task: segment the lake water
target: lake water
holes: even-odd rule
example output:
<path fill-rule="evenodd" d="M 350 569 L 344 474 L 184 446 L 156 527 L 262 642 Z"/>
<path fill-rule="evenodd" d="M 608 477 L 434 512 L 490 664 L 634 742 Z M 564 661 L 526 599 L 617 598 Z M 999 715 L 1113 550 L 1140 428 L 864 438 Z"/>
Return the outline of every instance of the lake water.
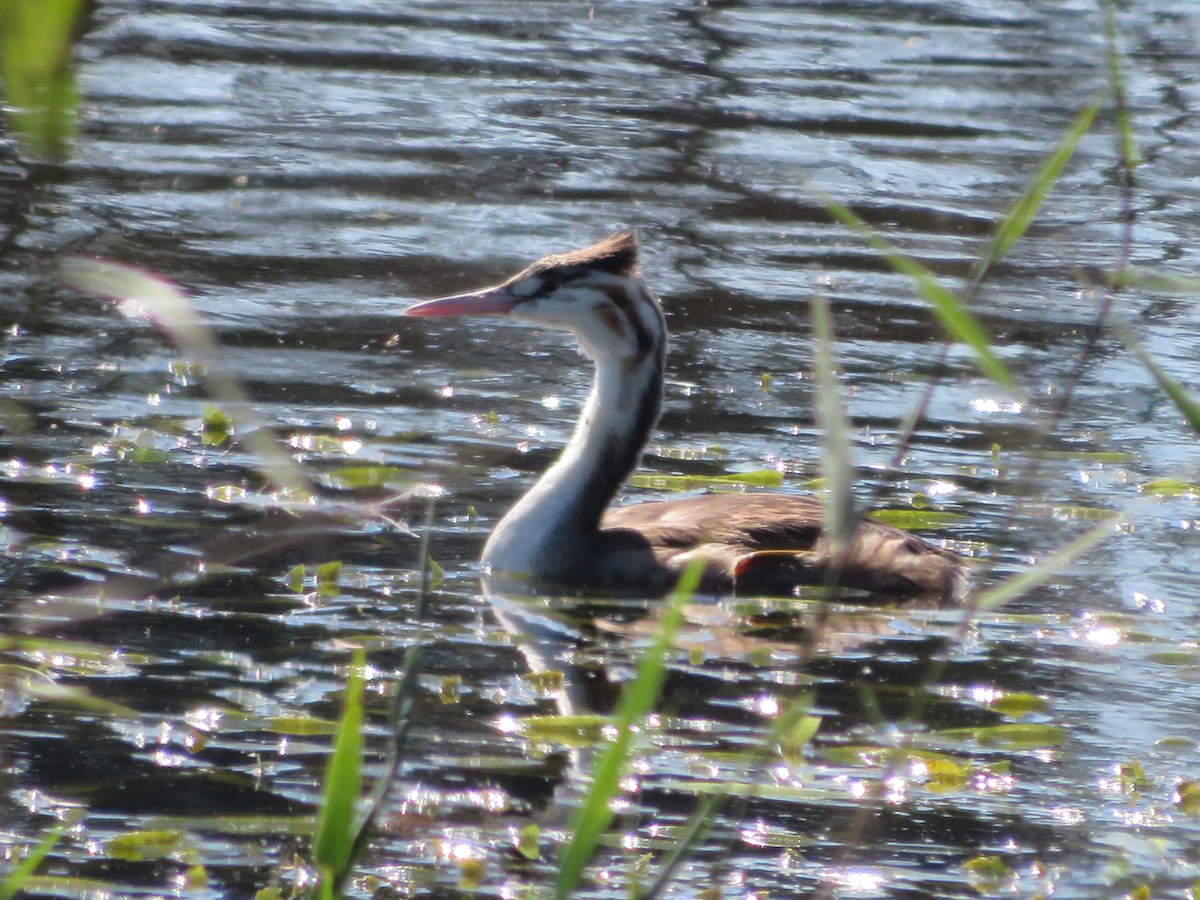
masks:
<path fill-rule="evenodd" d="M 960 346 L 937 365 L 943 333 L 908 281 L 825 214 L 818 196 L 833 196 L 956 288 L 1072 119 L 1108 85 L 1104 16 L 1092 0 L 781 2 L 108 2 L 93 10 L 80 43 L 81 134 L 69 163 L 29 170 L 0 144 L 0 297 L 5 333 L 3 471 L 3 729 L 0 736 L 0 856 L 9 860 L 72 808 L 82 812 L 39 871 L 77 880 L 42 886 L 54 895 L 241 897 L 290 878 L 314 807 L 353 644 L 370 647 L 369 776 L 381 773 L 387 691 L 408 645 L 425 648 L 407 764 L 349 891 L 353 897 L 456 896 L 467 859 L 482 863 L 478 892 L 508 898 L 553 881 L 553 836 L 540 862 L 513 853 L 514 834 L 578 791 L 588 759 L 522 721 L 562 707 L 527 677 L 533 645 L 480 590 L 476 558 L 489 529 L 569 436 L 591 376 L 567 337 L 503 322 L 401 320 L 407 302 L 488 284 L 541 255 L 586 245 L 622 225 L 639 229 L 646 277 L 663 300 L 672 334 L 663 420 L 641 472 L 708 477 L 775 469 L 788 492 L 812 493 L 822 451 L 812 409 L 810 299 L 822 293 L 833 306 L 862 499 L 887 510 L 929 505 L 944 524 L 925 535 L 979 559 L 985 584 L 1025 569 L 1114 510 L 1127 512 L 1121 531 L 1047 585 L 961 629 L 956 611 L 838 607 L 809 662 L 796 655 L 818 608 L 812 600 L 697 603 L 614 838 L 580 896 L 618 897 L 714 781 L 759 786 L 677 874 L 672 896 L 895 898 L 1004 896 L 1183 896 L 1200 877 L 1200 818 L 1179 797 L 1200 774 L 1200 545 L 1196 482 L 1200 445 L 1113 326 L 1104 328 L 1057 432 L 1045 438 L 1039 426 L 1063 392 L 1105 295 L 1079 273 L 1117 268 L 1126 236 L 1111 104 L 1107 104 L 1028 233 L 971 303 L 1027 399 L 1015 399 L 984 378 Z M 192 294 L 259 412 L 332 495 L 370 499 L 437 486 L 431 554 L 444 570 L 428 622 L 416 622 L 418 540 L 374 519 L 264 550 L 286 527 L 247 451 L 204 439 L 206 391 L 178 349 L 146 323 L 61 287 L 55 272 L 61 253 L 103 256 L 163 274 Z M 1116 18 L 1139 154 L 1130 259 L 1155 272 L 1196 276 L 1200 112 L 1200 8 L 1188 0 L 1121 7 Z M 642 605 L 557 602 L 575 637 L 544 648 L 590 706 L 605 713 L 649 638 Z M 1200 391 L 1200 313 L 1194 296 L 1123 291 L 1107 322 L 1129 330 L 1178 381 Z M 805 684 L 823 721 L 811 745 L 747 772 L 746 752 Z M 933 376 L 938 389 L 902 469 L 889 469 L 900 421 Z M 149 828 L 172 836 L 139 860 L 111 839 Z M 341 560 L 340 590 L 317 591 L 314 564 Z M 419 526 L 426 500 L 391 510 Z M 903 765 L 881 764 L 893 746 L 909 748 Z M 975 858 L 998 857 L 990 881 Z M 184 884 L 199 863 L 208 884 Z M 623 501 L 659 493 L 631 486 Z"/>

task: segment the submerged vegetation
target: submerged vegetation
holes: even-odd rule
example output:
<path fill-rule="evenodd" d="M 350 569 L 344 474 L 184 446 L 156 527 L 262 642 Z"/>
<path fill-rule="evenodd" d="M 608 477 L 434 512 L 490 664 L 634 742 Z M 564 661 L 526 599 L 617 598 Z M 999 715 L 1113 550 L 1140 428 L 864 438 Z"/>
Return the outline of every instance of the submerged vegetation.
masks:
<path fill-rule="evenodd" d="M 900 681 L 840 664 L 837 648 L 851 661 L 895 616 L 829 589 L 786 600 L 737 599 L 725 648 L 714 648 L 715 611 L 693 601 L 695 570 L 653 614 L 589 597 L 516 612 L 498 604 L 494 615 L 529 625 L 496 638 L 525 652 L 532 665 L 500 716 L 457 672 L 462 631 L 480 627 L 475 609 L 440 627 L 427 620 L 445 572 L 431 556 L 432 501 L 401 466 L 361 464 L 342 452 L 347 436 L 293 431 L 285 443 L 256 414 L 250 397 L 189 297 L 161 278 L 124 266 L 73 258 L 63 266 L 67 285 L 115 300 L 123 313 L 150 319 L 179 346 L 178 382 L 203 385 L 206 405 L 197 418 L 118 429 L 102 451 L 14 473 L 51 484 L 93 479 L 97 455 L 165 469 L 182 446 L 226 477 L 207 481 L 208 501 L 228 517 L 231 533 L 199 549 L 186 543 L 187 529 L 147 508 L 127 523 L 111 516 L 106 528 L 161 528 L 169 558 L 125 562 L 46 557 L 59 577 L 8 601 L 0 683 L 6 713 L 69 710 L 153 750 L 163 768 L 208 777 L 256 814 L 236 816 L 148 803 L 144 825 L 99 842 L 87 832 L 86 799 L 29 798 L 28 813 L 44 827 L 6 837 L 0 899 L 24 892 L 78 896 L 121 890 L 81 856 L 141 879 L 168 873 L 178 893 L 210 891 L 217 871 L 265 837 L 276 845 L 246 876 L 226 875 L 225 890 L 263 897 L 371 895 L 382 881 L 356 868 L 376 832 L 419 831 L 439 815 L 438 796 L 423 789 L 421 776 L 479 795 L 477 829 L 509 840 L 443 838 L 433 854 L 465 890 L 483 890 L 486 864 L 499 857 L 533 896 L 572 897 L 589 874 L 621 896 L 658 897 L 683 875 L 717 897 L 733 841 L 760 849 L 781 869 L 794 866 L 835 827 L 841 829 L 843 858 L 864 842 L 896 793 L 913 795 L 927 818 L 971 816 L 955 797 L 1000 804 L 1019 773 L 1056 754 L 1072 735 L 1045 697 L 991 685 L 969 694 L 971 631 L 1002 607 L 1056 577 L 1137 518 L 1137 509 L 1074 511 L 1082 526 L 1020 570 L 993 574 L 987 557 L 965 611 L 911 611 L 916 665 L 895 669 Z M 1107 286 L 1071 373 L 1043 407 L 1006 364 L 971 307 L 997 266 L 1028 232 L 1084 137 L 1102 122 L 1113 122 L 1125 209 L 1132 209 L 1137 153 L 1110 9 L 1107 94 L 1082 108 L 1003 218 L 960 291 L 896 247 L 846 205 L 822 195 L 828 214 L 905 276 L 932 310 L 950 342 L 967 348 L 982 374 L 1035 417 L 1044 448 L 1028 448 L 1032 467 L 1049 448 L 1121 289 L 1195 289 L 1188 281 L 1130 266 L 1134 217 L 1124 214 L 1122 256 L 1095 281 Z M 169 610 L 178 626 L 249 605 L 225 590 L 225 577 L 280 621 L 333 607 L 331 633 L 283 642 L 298 656 L 327 641 L 346 662 L 340 712 L 328 698 L 304 703 L 308 685 L 273 659 L 245 667 L 202 628 L 187 632 L 202 646 L 195 676 L 222 681 L 225 704 L 146 714 L 136 698 L 97 696 L 88 684 L 155 665 L 154 640 L 123 648 L 86 640 L 81 622 L 116 611 Z M 39 154 L 61 152 L 73 117 L 74 81 L 66 57 L 75 5 L 46 4 L 57 38 L 32 27 L 16 0 L 0 6 L 10 124 Z M 820 296 L 813 303 L 817 411 L 826 442 L 819 481 L 835 534 L 849 534 L 860 511 L 830 305 Z M 774 686 L 753 699 L 753 727 L 684 755 L 672 745 L 701 729 L 672 702 L 671 678 L 704 670 L 718 653 L 722 678 L 736 678 L 741 667 L 773 667 Z M 977 854 L 946 860 L 980 896 L 1051 894 L 1062 863 L 1018 864 L 983 839 Z M 1196 774 L 1148 772 L 1132 758 L 1099 791 L 1123 797 L 1150 815 L 1200 816 Z M 496 716 L 498 730 L 521 735 L 520 753 L 484 746 L 473 756 L 439 756 L 435 747 L 411 747 L 412 723 L 442 717 L 460 726 L 474 716 Z M 623 673 L 599 712 L 572 707 L 581 675 L 563 661 L 586 655 L 586 638 L 607 632 L 623 639 L 607 665 Z M 1177 850 L 1116 829 L 1109 884 L 1116 893 L 1150 897 L 1153 861 Z M 1136 635 L 1149 662 L 1171 672 L 1200 672 L 1195 644 L 1171 645 L 1115 613 L 1086 627 Z M 639 488 L 686 490 L 780 486 L 780 471 L 639 476 Z M 362 575 L 377 536 L 407 533 L 407 508 L 427 510 L 407 566 L 387 578 Z M 1200 435 L 1200 404 L 1167 367 L 1126 334 L 1122 340 L 1184 420 Z M 612 837 L 613 822 L 645 816 L 636 773 L 658 755 L 672 765 L 654 784 L 674 812 Z M 900 470 L 938 384 L 934 377 L 899 427 L 892 472 Z M 311 785 L 318 776 L 324 786 L 318 811 L 257 786 L 271 778 Z M 384 864 L 393 893 L 421 893 L 431 877 L 408 859 Z M 783 817 L 784 824 L 751 814 L 755 802 L 819 811 L 835 824 Z M 33 40 L 54 50 L 52 67 L 15 68 L 37 55 L 10 49 Z M 1143 484 L 1145 495 L 1197 492 L 1190 476 Z M 1044 630 L 1056 613 L 999 619 L 999 628 Z M 1200 895 L 1194 856 L 1167 879 Z M 385 598 L 397 602 L 394 620 L 367 619 L 362 609 Z M 258 686 L 273 678 L 288 682 L 289 706 Z M 476 784 L 515 784 L 511 799 L 498 799 Z M 914 506 L 911 512 L 927 526 L 948 514 Z M 824 880 L 812 889 L 817 896 L 841 896 L 839 884 Z M 814 776 L 823 767 L 835 769 L 850 788 Z M 46 861 L 67 841 L 72 845 L 48 874 Z M 407 760 L 414 763 L 413 784 L 401 787 Z M 1014 501 L 1012 519 L 1026 515 L 1027 501 Z"/>

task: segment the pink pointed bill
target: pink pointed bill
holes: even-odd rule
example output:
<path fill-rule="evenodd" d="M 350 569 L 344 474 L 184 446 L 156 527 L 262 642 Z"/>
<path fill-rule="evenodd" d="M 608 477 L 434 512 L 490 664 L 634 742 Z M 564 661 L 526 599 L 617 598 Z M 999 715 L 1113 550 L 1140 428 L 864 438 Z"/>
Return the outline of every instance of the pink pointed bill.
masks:
<path fill-rule="evenodd" d="M 437 317 L 461 315 L 492 314 L 507 314 L 524 299 L 501 287 L 496 287 L 477 291 L 419 302 L 404 310 L 402 315 L 418 317 Z"/>

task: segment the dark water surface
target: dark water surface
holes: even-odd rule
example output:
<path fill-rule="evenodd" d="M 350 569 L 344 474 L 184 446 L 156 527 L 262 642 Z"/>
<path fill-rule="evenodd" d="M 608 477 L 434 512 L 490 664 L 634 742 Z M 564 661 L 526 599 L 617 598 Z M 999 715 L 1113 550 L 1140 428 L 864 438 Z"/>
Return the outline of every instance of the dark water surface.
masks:
<path fill-rule="evenodd" d="M 833 303 L 863 496 L 900 510 L 922 500 L 955 517 L 929 536 L 985 560 L 990 582 L 1039 560 L 1108 511 L 1129 509 L 1122 531 L 1049 586 L 972 623 L 932 682 L 928 663 L 959 630 L 954 612 L 844 608 L 811 665 L 796 663 L 811 603 L 730 601 L 697 607 L 616 841 L 586 896 L 627 896 L 630 867 L 664 845 L 709 782 L 757 780 L 760 791 L 678 875 L 674 895 L 891 897 L 1120 896 L 1145 882 L 1156 896 L 1181 896 L 1200 876 L 1200 821 L 1175 799 L 1182 779 L 1200 779 L 1200 516 L 1195 495 L 1161 480 L 1197 481 L 1198 443 L 1114 330 L 1105 330 L 1057 434 L 1043 442 L 1036 421 L 1062 391 L 1103 295 L 1076 278 L 1082 267 L 1115 268 L 1121 255 L 1121 195 L 1110 110 L 1103 112 L 1028 235 L 990 278 L 974 307 L 1031 401 L 1016 401 L 980 376 L 965 351 L 952 348 L 925 425 L 899 475 L 887 471 L 900 418 L 935 371 L 941 333 L 908 282 L 824 215 L 813 188 L 835 196 L 955 286 L 1068 123 L 1107 84 L 1103 17 L 1091 0 L 939 2 L 129 2 L 100 2 L 80 47 L 84 121 L 74 158 L 62 168 L 27 171 L 6 151 L 0 173 L 0 294 L 4 331 L 3 627 L 38 636 L 23 649 L 4 639 L 0 854 L 10 859 L 72 807 L 84 811 L 41 871 L 86 880 L 45 890 L 73 896 L 243 896 L 292 875 L 330 741 L 311 721 L 336 717 L 351 643 L 371 647 L 371 775 L 381 771 L 386 687 L 413 641 L 426 647 L 409 762 L 350 892 L 355 896 L 454 895 L 465 859 L 483 862 L 482 893 L 510 898 L 551 879 L 552 863 L 516 856 L 512 836 L 581 780 L 562 744 L 522 731 L 518 720 L 557 709 L 527 678 L 528 658 L 479 589 L 475 560 L 488 529 L 568 437 L 591 376 L 567 339 L 506 323 L 398 319 L 407 301 L 486 284 L 541 254 L 582 246 L 625 224 L 639 228 L 647 278 L 663 298 L 672 332 L 665 414 L 643 471 L 708 476 L 774 468 L 798 494 L 819 474 L 820 449 L 811 407 L 809 300 L 820 291 Z M 377 498 L 414 482 L 440 487 L 431 552 L 445 570 L 430 623 L 414 622 L 417 541 L 375 520 L 230 568 L 198 551 L 218 538 L 252 547 L 289 518 L 267 508 L 249 455 L 202 439 L 205 393 L 177 349 L 147 325 L 56 285 L 56 259 L 64 250 L 114 258 L 162 273 L 192 292 L 262 414 L 333 491 L 373 464 Z M 1131 5 L 1117 16 L 1139 149 L 1134 263 L 1196 276 L 1200 148 L 1200 6 L 1171 0 Z M 1200 318 L 1194 298 L 1126 292 L 1112 312 L 1181 383 L 1200 387 Z M 603 708 L 647 641 L 635 611 L 572 605 L 585 643 L 553 662 L 593 673 L 589 696 Z M 739 759 L 801 683 L 813 682 L 823 727 L 804 755 L 774 755 L 758 777 Z M 130 859 L 108 840 L 139 828 L 176 834 L 156 859 Z M 948 728 L 1025 723 L 1027 740 L 987 745 Z M 155 576 L 171 565 L 187 574 L 147 596 L 113 589 L 117 576 Z M 888 773 L 866 749 L 906 743 L 929 753 Z M 311 563 L 342 560 L 341 592 L 318 593 Z M 1008 869 L 987 884 L 966 862 L 996 855 Z M 971 770 L 939 781 L 935 751 Z M 97 705 L 47 694 L 51 683 L 87 692 Z M 295 563 L 310 563 L 303 591 L 288 584 Z M 184 884 L 191 865 L 206 866 L 207 887 Z M 1146 781 L 1119 775 L 1136 757 Z"/>

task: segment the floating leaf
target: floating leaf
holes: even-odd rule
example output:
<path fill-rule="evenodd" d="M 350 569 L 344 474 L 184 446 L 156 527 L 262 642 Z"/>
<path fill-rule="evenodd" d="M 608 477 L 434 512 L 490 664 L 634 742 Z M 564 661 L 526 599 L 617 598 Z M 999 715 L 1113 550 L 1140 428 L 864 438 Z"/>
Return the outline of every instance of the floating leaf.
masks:
<path fill-rule="evenodd" d="M 1030 456 L 1045 459 L 1058 459 L 1082 462 L 1089 462 L 1123 464 L 1136 462 L 1138 458 L 1137 454 L 1123 451 L 1056 450 L 1031 448 L 1023 452 Z"/>
<path fill-rule="evenodd" d="M 442 703 L 447 705 L 459 703 L 461 699 L 462 676 L 458 675 L 449 675 L 443 677 L 440 683 L 439 690 L 439 695 Z"/>
<path fill-rule="evenodd" d="M 542 670 L 544 671 L 528 672 L 521 676 L 523 680 L 530 684 L 540 692 L 549 694 L 562 689 L 565 682 L 565 673 L 560 670 Z"/>
<path fill-rule="evenodd" d="M 906 530 L 937 529 L 970 520 L 968 516 L 962 514 L 926 509 L 881 509 L 871 511 L 867 517 L 874 520 Z"/>
<path fill-rule="evenodd" d="M 944 729 L 931 733 L 931 736 L 949 738 L 955 740 L 971 740 L 983 746 L 997 746 L 1012 749 L 1033 749 L 1060 745 L 1068 739 L 1068 731 L 1060 726 L 1031 723 L 1003 723 L 1005 724 Z"/>
<path fill-rule="evenodd" d="M 181 831 L 155 831 L 147 830 L 127 833 L 104 842 L 104 854 L 110 858 L 128 861 L 138 861 L 171 858 L 185 848 L 185 833 Z"/>
<path fill-rule="evenodd" d="M 1130 793 L 1150 786 L 1150 783 L 1138 758 L 1134 757 L 1129 762 L 1121 764 L 1118 768 L 1118 776 L 1124 790 Z"/>
<path fill-rule="evenodd" d="M 832 745 L 822 747 L 820 753 L 822 758 L 843 765 L 857 766 L 864 765 L 873 768 L 889 767 L 895 770 L 906 770 L 913 778 L 922 782 L 933 793 L 947 793 L 961 789 L 966 786 L 971 769 L 970 762 L 945 753 L 910 747 L 903 748 L 874 745 Z"/>
<path fill-rule="evenodd" d="M 201 440 L 205 446 L 218 446 L 229 440 L 233 433 L 233 423 L 229 416 L 217 407 L 210 405 L 205 405 L 202 419 Z"/>
<path fill-rule="evenodd" d="M 1175 667 L 1194 666 L 1200 663 L 1200 649 L 1192 648 L 1188 649 L 1167 650 L 1157 651 L 1147 654 L 1147 660 L 1162 665 Z"/>
<path fill-rule="evenodd" d="M 486 868 L 483 861 L 475 858 L 469 858 L 459 861 L 459 875 L 458 888 L 464 890 L 477 890 L 482 884 L 486 874 Z"/>
<path fill-rule="evenodd" d="M 304 564 L 297 564 L 288 573 L 286 577 L 286 582 L 290 590 L 296 593 L 303 593 L 306 572 Z"/>
<path fill-rule="evenodd" d="M 1188 779 L 1180 782 L 1176 787 L 1172 799 L 1176 806 L 1189 816 L 1200 816 L 1200 783 L 1193 780 Z"/>
<path fill-rule="evenodd" d="M 932 757 L 919 758 L 926 768 L 926 776 L 923 782 L 925 789 L 935 794 L 947 794 L 963 790 L 969 782 L 971 769 L 970 765 L 945 756 L 930 756 Z"/>
<path fill-rule="evenodd" d="M 811 741 L 818 731 L 822 722 L 822 717 L 809 715 L 800 717 L 796 720 L 782 737 L 780 741 L 780 749 L 784 758 L 790 762 L 795 762 L 801 760 L 803 750 Z"/>
<path fill-rule="evenodd" d="M 1047 710 L 1049 705 L 1045 699 L 1032 694 L 1020 692 L 1005 692 L 992 698 L 985 704 L 992 709 L 1012 717 L 1019 717 L 1034 712 L 1043 712 Z"/>
<path fill-rule="evenodd" d="M 316 571 L 316 580 L 318 592 L 322 597 L 336 596 L 340 591 L 339 582 L 342 569 L 342 562 L 335 560 L 319 565 Z"/>
<path fill-rule="evenodd" d="M 530 824 L 519 831 L 519 838 L 516 845 L 516 849 L 519 854 L 527 859 L 535 861 L 541 859 L 540 844 L 541 831 L 538 825 Z"/>
<path fill-rule="evenodd" d="M 119 458 L 123 461 L 146 465 L 159 465 L 169 462 L 170 458 L 169 452 L 160 448 L 140 446 L 136 446 L 119 452 Z"/>
<path fill-rule="evenodd" d="M 768 826 L 760 819 L 753 825 L 747 825 L 741 829 L 740 836 L 743 843 L 753 847 L 764 848 L 787 849 L 809 848 L 821 844 L 820 840 L 809 833 L 799 832 L 785 828 Z"/>
<path fill-rule="evenodd" d="M 311 815 L 253 815 L 249 816 L 229 815 L 217 815 L 211 816 L 190 815 L 186 816 L 156 816 L 146 824 L 160 830 L 184 830 L 219 833 L 229 836 L 253 836 L 282 835 L 311 837 L 314 823 Z"/>
<path fill-rule="evenodd" d="M 272 716 L 263 720 L 263 729 L 278 734 L 293 736 L 311 736 L 335 734 L 338 729 L 338 723 L 334 721 L 310 716 L 295 715 L 297 716 Z M 237 717 L 228 717 L 232 719 Z"/>
<path fill-rule="evenodd" d="M 1200 495 L 1200 483 L 1171 478 L 1164 478 L 1150 481 L 1140 485 L 1139 490 L 1143 493 L 1155 496 L 1195 496 Z"/>
<path fill-rule="evenodd" d="M 190 891 L 201 890 L 207 887 L 209 883 L 207 871 L 204 866 L 199 864 L 191 867 L 187 870 L 184 876 L 184 885 L 185 889 Z"/>
<path fill-rule="evenodd" d="M 292 447 L 310 454 L 335 455 L 345 457 L 346 451 L 346 437 L 317 433 L 302 433 L 294 433 L 288 442 Z M 327 480 L 332 480 L 340 470 L 335 470 L 327 475 Z"/>
<path fill-rule="evenodd" d="M 1120 272 L 1110 274 L 1106 282 L 1113 287 L 1132 287 L 1143 290 L 1176 295 L 1187 295 L 1200 296 L 1200 278 L 1183 276 L 1172 273 L 1155 272 L 1144 269 L 1130 267 Z"/>
<path fill-rule="evenodd" d="M 640 473 L 632 475 L 628 481 L 630 485 L 641 488 L 676 491 L 686 491 L 710 488 L 719 490 L 745 486 L 754 487 L 780 487 L 783 483 L 783 474 L 776 470 L 769 469 L 716 476 L 686 475 L 667 475 Z"/>
<path fill-rule="evenodd" d="M 331 486 L 348 490 L 357 490 L 374 488 L 408 486 L 412 481 L 412 472 L 399 466 L 379 465 L 344 466 L 325 473 L 325 479 Z"/>
<path fill-rule="evenodd" d="M 965 861 L 964 868 L 978 891 L 985 894 L 992 894 L 998 892 L 1004 884 L 1014 878 L 1016 873 L 998 856 L 978 856 Z"/>
<path fill-rule="evenodd" d="M 602 738 L 603 729 L 613 724 L 611 717 L 596 715 L 568 715 L 566 716 L 536 716 L 524 717 L 518 721 L 518 728 L 528 739 L 562 744 L 569 746 L 589 746 L 599 742 Z"/>

